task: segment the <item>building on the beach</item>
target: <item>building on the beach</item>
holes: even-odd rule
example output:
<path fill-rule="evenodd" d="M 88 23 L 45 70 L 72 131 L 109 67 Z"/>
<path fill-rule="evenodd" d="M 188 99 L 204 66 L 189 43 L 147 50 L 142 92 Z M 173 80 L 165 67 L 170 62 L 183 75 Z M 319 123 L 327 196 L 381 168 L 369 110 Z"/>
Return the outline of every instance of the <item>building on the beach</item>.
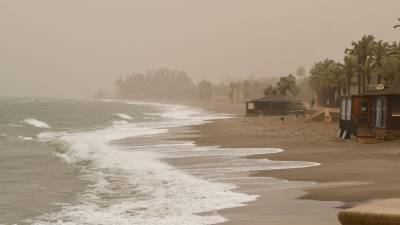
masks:
<path fill-rule="evenodd" d="M 305 106 L 300 102 L 292 99 L 280 98 L 273 98 L 266 97 L 257 99 L 246 102 L 246 115 L 278 115 L 299 114 L 304 114 Z"/>
<path fill-rule="evenodd" d="M 340 114 L 340 121 L 341 137 L 348 138 L 352 135 L 359 137 L 366 138 L 373 137 L 381 139 L 391 139 L 400 138 L 400 88 L 383 88 L 382 86 L 381 90 L 370 91 L 359 95 L 343 96 L 341 101 Z"/>

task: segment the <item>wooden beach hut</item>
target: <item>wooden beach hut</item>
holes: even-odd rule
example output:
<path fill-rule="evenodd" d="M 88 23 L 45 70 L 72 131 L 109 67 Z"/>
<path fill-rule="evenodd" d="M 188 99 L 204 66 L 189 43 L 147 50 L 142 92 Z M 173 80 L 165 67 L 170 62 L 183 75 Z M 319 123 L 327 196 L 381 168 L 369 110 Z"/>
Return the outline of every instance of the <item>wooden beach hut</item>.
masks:
<path fill-rule="evenodd" d="M 359 95 L 345 96 L 341 99 L 340 114 L 340 122 L 341 136 L 348 138 L 352 135 L 365 138 L 372 137 L 382 139 L 395 139 L 400 138 L 400 88 L 385 88 L 381 90 L 371 91 Z"/>
<path fill-rule="evenodd" d="M 299 114 L 304 114 L 305 107 L 301 102 L 291 99 L 277 98 L 273 98 L 265 97 L 263 98 L 257 99 L 250 101 L 246 102 L 246 115 L 250 116 L 259 115 L 278 115 Z"/>

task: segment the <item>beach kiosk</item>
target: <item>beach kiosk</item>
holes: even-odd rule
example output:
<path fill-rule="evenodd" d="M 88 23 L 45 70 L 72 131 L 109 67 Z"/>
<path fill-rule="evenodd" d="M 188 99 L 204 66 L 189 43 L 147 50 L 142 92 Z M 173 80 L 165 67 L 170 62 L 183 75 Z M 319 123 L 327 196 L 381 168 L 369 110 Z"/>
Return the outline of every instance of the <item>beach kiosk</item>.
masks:
<path fill-rule="evenodd" d="M 246 102 L 246 115 L 250 116 L 261 115 L 280 115 L 297 114 L 299 115 L 304 113 L 305 108 L 302 102 L 287 98 L 277 98 L 265 97 Z"/>
<path fill-rule="evenodd" d="M 362 137 L 365 138 L 370 138 L 372 137 L 382 139 L 396 139 L 400 138 L 400 88 L 396 87 L 389 88 L 383 88 L 373 91 L 369 91 L 359 95 L 343 96 L 341 100 L 340 109 L 340 134 L 342 138 L 348 138 L 352 135 L 358 138 Z"/>

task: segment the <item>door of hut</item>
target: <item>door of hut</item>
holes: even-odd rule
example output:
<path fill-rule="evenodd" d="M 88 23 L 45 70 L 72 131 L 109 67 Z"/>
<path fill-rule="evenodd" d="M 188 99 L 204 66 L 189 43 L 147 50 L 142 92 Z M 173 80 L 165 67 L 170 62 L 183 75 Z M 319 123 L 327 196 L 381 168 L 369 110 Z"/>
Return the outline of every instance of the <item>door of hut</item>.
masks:
<path fill-rule="evenodd" d="M 369 118 L 370 104 L 368 100 L 368 98 L 361 98 L 360 101 L 359 116 L 358 120 L 358 124 L 362 126 L 368 126 L 369 124 Z"/>
<path fill-rule="evenodd" d="M 382 126 L 382 107 L 383 103 L 382 98 L 378 96 L 378 97 L 375 98 L 375 108 L 373 117 L 374 124 L 376 128 L 381 128 Z"/>

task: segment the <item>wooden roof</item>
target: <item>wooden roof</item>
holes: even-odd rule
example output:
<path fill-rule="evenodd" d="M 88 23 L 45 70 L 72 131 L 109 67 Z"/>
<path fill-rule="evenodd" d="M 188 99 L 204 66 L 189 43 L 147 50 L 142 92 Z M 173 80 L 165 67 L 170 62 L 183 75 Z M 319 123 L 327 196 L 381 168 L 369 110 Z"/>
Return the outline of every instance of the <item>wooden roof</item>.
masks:
<path fill-rule="evenodd" d="M 261 98 L 260 98 L 249 101 L 247 102 L 282 102 L 297 103 L 301 103 L 301 102 L 295 99 L 287 97 L 272 97 L 266 96 Z"/>
<path fill-rule="evenodd" d="M 400 97 L 400 86 L 391 86 L 393 87 L 388 87 L 384 89 L 381 90 L 369 91 L 355 96 L 370 96 L 387 95 L 399 95 Z"/>

